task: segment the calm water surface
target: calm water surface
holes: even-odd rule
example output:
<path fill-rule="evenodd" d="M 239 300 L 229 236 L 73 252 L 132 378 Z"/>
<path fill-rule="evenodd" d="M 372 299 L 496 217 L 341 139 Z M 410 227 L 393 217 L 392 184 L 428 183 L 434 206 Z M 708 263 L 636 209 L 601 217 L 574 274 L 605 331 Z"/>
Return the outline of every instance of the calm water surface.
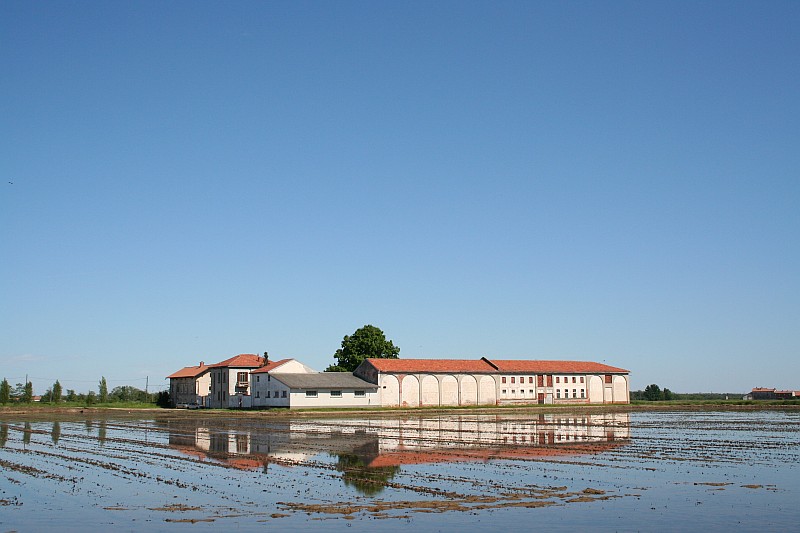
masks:
<path fill-rule="evenodd" d="M 319 531 L 352 529 L 470 531 L 486 529 L 574 531 L 579 528 L 609 531 L 664 530 L 796 530 L 800 515 L 800 411 L 679 411 L 588 414 L 576 413 L 426 414 L 361 418 L 313 418 L 219 417 L 199 412 L 140 419 L 106 417 L 49 419 L 0 418 L 0 531 L 31 531 L 57 528 L 62 531 L 84 531 L 89 527 L 161 531 L 226 529 Z"/>

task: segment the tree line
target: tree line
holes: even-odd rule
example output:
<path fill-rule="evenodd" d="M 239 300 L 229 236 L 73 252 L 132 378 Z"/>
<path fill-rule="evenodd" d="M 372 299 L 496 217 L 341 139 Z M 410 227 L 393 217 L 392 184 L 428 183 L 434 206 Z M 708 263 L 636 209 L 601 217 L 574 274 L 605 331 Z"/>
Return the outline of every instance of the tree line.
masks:
<path fill-rule="evenodd" d="M 98 384 L 98 391 L 91 390 L 86 393 L 78 393 L 73 389 L 64 390 L 58 379 L 41 397 L 40 403 L 54 404 L 68 404 L 89 406 L 98 404 L 121 403 L 145 403 L 161 405 L 166 405 L 168 401 L 168 395 L 167 391 L 152 393 L 130 386 L 118 386 L 109 391 L 106 378 L 102 377 Z M 0 384 L 0 406 L 12 403 L 29 404 L 33 402 L 34 397 L 32 384 L 29 380 L 26 384 L 18 383 L 12 387 L 5 377 Z"/>
<path fill-rule="evenodd" d="M 630 400 L 657 401 L 688 400 L 723 400 L 733 398 L 735 399 L 743 397 L 741 393 L 675 393 L 667 388 L 662 389 L 656 384 L 650 384 L 643 390 L 631 391 L 630 396 Z"/>

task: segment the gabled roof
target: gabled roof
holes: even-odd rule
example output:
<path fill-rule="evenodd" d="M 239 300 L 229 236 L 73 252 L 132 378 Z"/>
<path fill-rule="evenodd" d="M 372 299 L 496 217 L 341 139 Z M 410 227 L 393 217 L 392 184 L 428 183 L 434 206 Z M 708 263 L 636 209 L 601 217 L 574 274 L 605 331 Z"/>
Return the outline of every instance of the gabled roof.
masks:
<path fill-rule="evenodd" d="M 264 358 L 255 354 L 240 354 L 210 366 L 210 368 L 256 368 L 261 367 L 264 363 Z"/>
<path fill-rule="evenodd" d="M 288 358 L 277 361 L 272 361 L 261 367 L 256 369 L 251 372 L 252 374 L 259 373 L 263 373 L 270 372 L 278 368 L 288 362 L 292 361 L 294 359 Z"/>
<path fill-rule="evenodd" d="M 376 390 L 378 386 L 368 382 L 349 373 L 343 372 L 322 372 L 320 373 L 275 373 L 271 374 L 272 378 L 276 379 L 288 387 L 294 389 L 337 388 L 347 389 L 350 388 Z"/>
<path fill-rule="evenodd" d="M 444 372 L 463 373 L 519 373 L 542 374 L 602 373 L 629 373 L 628 370 L 594 362 L 549 360 L 490 360 L 484 357 L 478 360 L 466 359 L 385 359 L 369 358 L 365 360 L 380 372 L 399 373 L 421 373 L 425 372 L 440 373 Z"/>
<path fill-rule="evenodd" d="M 209 370 L 210 366 L 202 364 L 201 365 L 195 366 L 186 367 L 166 377 L 166 379 L 185 378 L 194 378 L 198 377 Z"/>

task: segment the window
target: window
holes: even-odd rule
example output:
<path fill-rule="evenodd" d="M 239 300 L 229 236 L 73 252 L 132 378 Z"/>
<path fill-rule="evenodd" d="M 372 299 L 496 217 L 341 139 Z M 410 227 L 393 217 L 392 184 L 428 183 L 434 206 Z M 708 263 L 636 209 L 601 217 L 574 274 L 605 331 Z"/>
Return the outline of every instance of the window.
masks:
<path fill-rule="evenodd" d="M 260 398 L 260 392 L 258 391 L 256 391 L 256 395 L 255 396 L 256 398 Z"/>
<path fill-rule="evenodd" d="M 247 383 L 248 381 L 248 373 L 246 372 L 238 372 L 237 375 L 237 382 L 240 383 Z"/>
<path fill-rule="evenodd" d="M 556 383 L 560 383 L 560 377 L 556 377 L 555 379 Z"/>
<path fill-rule="evenodd" d="M 507 394 L 507 390 L 506 389 L 502 389 L 502 392 L 501 390 L 502 395 L 506 395 Z"/>
<path fill-rule="evenodd" d="M 268 398 L 272 397 L 271 396 L 271 391 L 266 391 L 265 397 Z"/>
<path fill-rule="evenodd" d="M 605 377 L 605 383 L 607 384 L 611 384 L 613 380 L 612 375 L 610 374 L 606 374 Z"/>
<path fill-rule="evenodd" d="M 585 389 L 581 389 L 581 398 L 585 398 Z"/>
<path fill-rule="evenodd" d="M 287 391 L 283 390 L 281 396 L 282 398 L 286 398 L 287 396 Z M 277 396 L 277 391 L 276 393 L 276 398 Z"/>
<path fill-rule="evenodd" d="M 533 384 L 534 383 L 534 379 L 531 375 L 528 379 L 529 384 Z"/>
<path fill-rule="evenodd" d="M 580 383 L 584 383 L 584 378 L 582 375 L 580 378 Z"/>
<path fill-rule="evenodd" d="M 572 378 L 572 383 L 576 383 L 576 378 L 574 375 Z"/>
<path fill-rule="evenodd" d="M 557 389 L 556 392 L 556 398 L 560 399 L 561 395 L 560 397 L 560 389 Z"/>
<path fill-rule="evenodd" d="M 331 391 L 330 392 L 330 396 L 333 397 L 342 397 L 342 391 L 340 390 L 333 390 Z"/>
<path fill-rule="evenodd" d="M 544 387 L 544 377 L 543 375 L 539 375 L 538 377 L 537 375 L 538 385 L 540 387 Z"/>
<path fill-rule="evenodd" d="M 307 392 L 306 390 L 305 396 L 308 398 L 316 398 L 317 396 L 317 391 L 315 390 L 308 390 Z"/>
<path fill-rule="evenodd" d="M 528 391 L 530 392 L 529 393 L 532 395 L 536 392 L 532 389 Z"/>
<path fill-rule="evenodd" d="M 357 390 L 355 391 L 354 392 L 354 396 L 357 397 L 365 397 L 365 391 L 363 390 Z"/>
<path fill-rule="evenodd" d="M 260 376 L 261 375 L 257 376 L 257 380 L 255 381 L 260 382 Z"/>
<path fill-rule="evenodd" d="M 578 397 L 577 394 L 577 390 L 575 389 L 573 389 L 573 398 L 577 398 Z"/>
<path fill-rule="evenodd" d="M 501 380 L 502 378 L 502 383 L 505 384 L 506 382 L 506 377 L 502 377 Z"/>

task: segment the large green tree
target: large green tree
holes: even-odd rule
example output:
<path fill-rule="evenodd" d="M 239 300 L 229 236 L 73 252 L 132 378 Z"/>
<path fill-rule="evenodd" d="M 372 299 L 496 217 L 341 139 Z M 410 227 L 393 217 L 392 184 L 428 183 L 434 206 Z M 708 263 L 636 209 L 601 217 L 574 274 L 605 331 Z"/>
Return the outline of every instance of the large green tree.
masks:
<path fill-rule="evenodd" d="M 338 362 L 328 367 L 325 371 L 353 372 L 366 358 L 388 358 L 395 359 L 399 357 L 400 348 L 394 345 L 391 340 L 387 340 L 383 331 L 379 328 L 372 325 L 366 325 L 354 331 L 353 335 L 343 337 L 340 348 L 335 352 L 334 357 Z"/>

